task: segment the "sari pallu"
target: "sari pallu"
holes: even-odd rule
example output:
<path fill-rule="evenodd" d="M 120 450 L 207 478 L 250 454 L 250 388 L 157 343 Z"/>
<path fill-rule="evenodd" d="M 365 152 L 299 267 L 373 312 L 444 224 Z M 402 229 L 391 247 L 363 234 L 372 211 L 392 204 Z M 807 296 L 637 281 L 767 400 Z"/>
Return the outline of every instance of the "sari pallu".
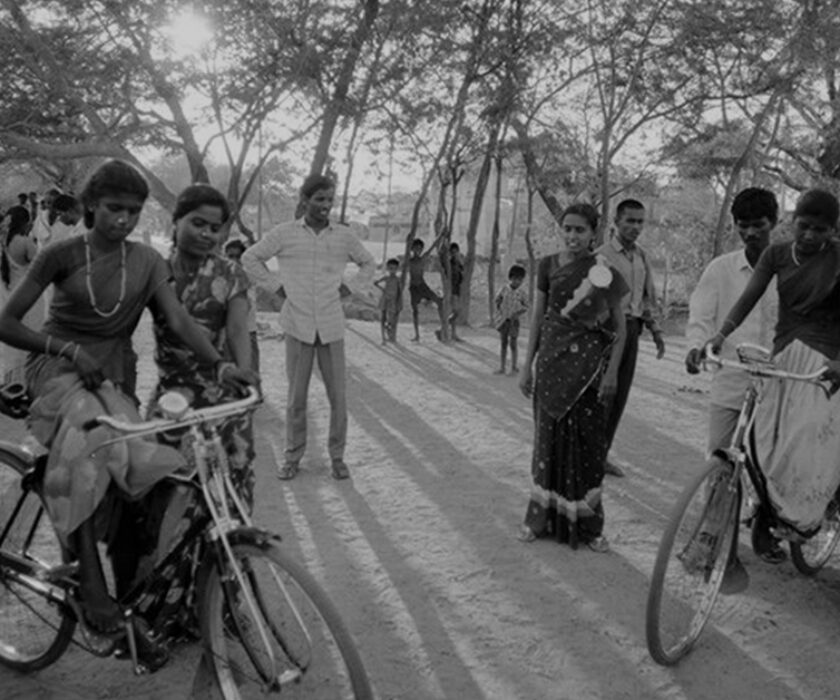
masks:
<path fill-rule="evenodd" d="M 125 294 L 121 295 L 120 251 L 95 259 L 90 267 L 100 307 L 110 311 L 122 295 L 124 299 L 107 319 L 96 313 L 89 298 L 83 240 L 75 238 L 48 247 L 37 256 L 29 273 L 45 284 L 54 280 L 55 288 L 49 318 L 44 327 L 56 349 L 71 341 L 81 344 L 98 365 L 108 381 L 95 392 L 84 390 L 72 362 L 60 356 L 31 353 L 26 368 L 28 388 L 33 401 L 30 411 L 30 428 L 34 437 L 49 449 L 44 484 L 45 503 L 61 540 L 65 545 L 71 532 L 96 513 L 97 535 L 104 536 L 110 526 L 108 515 L 114 503 L 108 494 L 118 490 L 128 499 L 140 498 L 153 484 L 185 464 L 178 452 L 151 440 L 137 438 L 107 446 L 102 444 L 114 436 L 114 431 L 101 426 L 90 431 L 85 424 L 91 419 L 106 413 L 125 421 L 140 421 L 132 386 L 136 375 L 136 358 L 129 340 L 142 312 L 158 287 L 169 276 L 162 258 L 151 248 L 126 242 Z"/>
<path fill-rule="evenodd" d="M 613 274 L 608 286 L 596 287 L 589 282 L 590 270 L 597 265 L 603 268 L 603 261 L 590 256 L 555 270 L 551 275 L 547 312 L 541 323 L 534 394 L 535 440 L 532 462 L 532 492 L 524 523 L 537 535 L 553 535 L 558 541 L 568 543 L 573 547 L 601 536 L 604 521 L 601 492 L 606 454 L 606 409 L 598 398 L 599 384 L 614 337 L 603 325 L 609 314 L 609 302 L 613 294 L 619 299 L 624 287 L 623 279 Z"/>
<path fill-rule="evenodd" d="M 754 430 L 753 455 L 765 475 L 768 493 L 778 517 L 804 535 L 813 534 L 820 526 L 826 507 L 840 486 L 840 393 L 828 400 L 818 387 L 802 382 L 768 379 L 764 385 L 756 411 Z M 795 373 L 811 373 L 824 367 L 828 358 L 796 339 L 775 357 L 776 366 Z"/>

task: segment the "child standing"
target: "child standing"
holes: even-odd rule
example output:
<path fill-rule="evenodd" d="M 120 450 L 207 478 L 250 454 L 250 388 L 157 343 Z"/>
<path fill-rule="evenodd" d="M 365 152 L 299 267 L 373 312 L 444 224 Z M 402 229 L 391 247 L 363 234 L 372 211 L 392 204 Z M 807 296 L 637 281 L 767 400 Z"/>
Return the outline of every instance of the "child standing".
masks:
<path fill-rule="evenodd" d="M 424 254 L 425 243 L 420 239 L 414 239 L 411 244 L 408 265 L 409 287 L 410 301 L 415 335 L 411 341 L 416 342 L 420 341 L 419 329 L 419 306 L 422 301 L 427 300 L 435 304 L 439 312 L 442 334 L 447 320 L 443 316 L 442 298 L 433 291 L 426 282 L 424 276 L 428 259 L 431 253 L 437 249 L 442 233 L 434 241 Z"/>
<path fill-rule="evenodd" d="M 506 362 L 507 349 L 510 348 L 511 358 L 511 374 L 516 374 L 518 370 L 517 361 L 517 341 L 520 323 L 520 317 L 528 310 L 528 303 L 527 292 L 521 287 L 526 275 L 526 269 L 517 263 L 510 267 L 508 274 L 508 283 L 496 294 L 495 303 L 497 314 L 496 327 L 500 334 L 501 341 L 500 358 L 500 367 L 495 373 L 504 375 Z"/>
<path fill-rule="evenodd" d="M 386 275 L 373 283 L 383 291 L 380 302 L 381 320 L 382 344 L 389 342 L 396 342 L 396 336 L 398 317 L 402 307 L 402 292 L 400 280 L 398 273 L 401 262 L 395 258 L 391 258 L 386 263 Z"/>

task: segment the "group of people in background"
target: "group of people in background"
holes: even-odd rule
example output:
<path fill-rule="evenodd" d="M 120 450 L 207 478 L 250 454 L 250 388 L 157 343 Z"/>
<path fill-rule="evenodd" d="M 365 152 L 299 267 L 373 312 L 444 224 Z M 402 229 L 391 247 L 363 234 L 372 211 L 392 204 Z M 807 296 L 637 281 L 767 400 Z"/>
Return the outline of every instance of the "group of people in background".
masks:
<path fill-rule="evenodd" d="M 772 348 L 773 361 L 784 370 L 804 374 L 823 368 L 832 396 L 828 401 L 818 388 L 804 383 L 765 382 L 758 405 L 751 455 L 765 474 L 770 502 L 755 512 L 753 545 L 762 560 L 776 564 L 786 557 L 776 535 L 786 533 L 803 540 L 817 532 L 828 506 L 840 488 L 840 432 L 834 429 L 840 419 L 840 253 L 840 204 L 832 193 L 815 189 L 802 194 L 793 213 L 789 237 L 771 245 L 770 237 L 779 220 L 778 202 L 770 190 L 751 187 L 739 192 L 730 206 L 734 226 L 744 247 L 711 261 L 691 295 L 687 334 L 690 348 L 685 359 L 687 372 L 697 374 L 708 347 L 732 359 L 738 344 L 749 343 Z M 649 262 L 636 242 L 644 224 L 644 206 L 636 200 L 626 200 L 617 205 L 615 237 L 595 249 L 593 243 L 599 217 L 590 205 L 572 204 L 560 220 L 566 251 L 540 260 L 528 347 L 520 374 L 520 389 L 534 400 L 535 436 L 531 467 L 532 494 L 518 536 L 525 542 L 548 536 L 576 547 L 582 543 L 599 552 L 607 551 L 602 498 L 603 477 L 613 467 L 607 457 L 632 384 L 641 330 L 650 329 L 659 359 L 665 354 L 663 336 L 654 316 L 655 299 Z M 719 369 L 712 379 L 708 426 L 708 454 L 729 448 L 750 374 L 740 369 Z M 737 557 L 731 558 L 726 574 L 728 593 L 747 586 L 747 575 Z"/>
<path fill-rule="evenodd" d="M 17 198 L 19 202 L 0 214 L 0 293 L 0 301 L 4 301 L 23 278 L 24 274 L 39 250 L 51 242 L 66 239 L 78 231 L 82 213 L 81 202 L 75 197 L 51 187 L 39 200 L 36 193 L 20 193 Z M 3 383 L 17 385 L 23 381 L 23 367 L 26 354 L 12 348 L 6 347 L 0 351 L 0 364 Z M 37 325 L 43 321 L 48 301 L 49 291 L 44 298 L 35 303 L 27 316 L 28 323 Z"/>

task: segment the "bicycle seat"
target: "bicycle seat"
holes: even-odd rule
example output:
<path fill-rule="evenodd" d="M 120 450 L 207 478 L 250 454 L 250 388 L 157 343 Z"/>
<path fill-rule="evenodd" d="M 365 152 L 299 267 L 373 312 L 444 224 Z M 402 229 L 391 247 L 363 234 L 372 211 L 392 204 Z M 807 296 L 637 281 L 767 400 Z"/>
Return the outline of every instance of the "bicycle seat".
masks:
<path fill-rule="evenodd" d="M 761 346 L 750 343 L 742 343 L 737 346 L 736 351 L 740 362 L 750 364 L 759 365 L 774 366 L 772 359 L 771 351 Z"/>

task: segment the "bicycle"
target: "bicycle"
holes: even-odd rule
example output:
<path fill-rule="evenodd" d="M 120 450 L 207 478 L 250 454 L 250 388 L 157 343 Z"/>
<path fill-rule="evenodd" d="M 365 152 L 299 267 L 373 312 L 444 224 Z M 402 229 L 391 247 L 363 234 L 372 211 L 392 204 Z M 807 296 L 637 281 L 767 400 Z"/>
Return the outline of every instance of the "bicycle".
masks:
<path fill-rule="evenodd" d="M 829 397 L 829 390 L 821 381 L 824 369 L 804 376 L 775 368 L 766 349 L 745 343 L 737 348 L 738 362 L 713 355 L 707 348 L 706 365 L 735 367 L 749 373 L 753 378 L 745 392 L 736 428 L 729 448 L 717 451 L 683 491 L 673 509 L 660 543 L 650 585 L 646 611 L 646 634 L 648 649 L 654 660 L 663 665 L 674 665 L 691 650 L 709 618 L 720 590 L 728 563 L 733 560 L 737 549 L 742 497 L 743 480 L 752 485 L 757 501 L 758 513 L 766 513 L 775 535 L 788 540 L 794 565 L 804 574 L 813 575 L 828 561 L 840 539 L 840 510 L 836 496 L 828 505 L 820 531 L 806 541 L 781 528 L 772 515 L 765 478 L 750 456 L 747 443 L 754 420 L 762 382 L 768 378 L 807 382 L 820 387 Z M 753 519 L 753 543 L 759 532 L 757 519 Z"/>
<path fill-rule="evenodd" d="M 185 532 L 179 533 L 170 552 L 119 602 L 125 612 L 125 638 L 135 674 L 148 671 L 137 655 L 138 604 L 162 582 L 162 572 L 194 551 L 202 552 L 189 585 L 191 606 L 214 678 L 225 700 L 239 700 L 282 690 L 283 698 L 352 698 L 364 700 L 374 697 L 361 657 L 339 613 L 315 579 L 281 546 L 279 536 L 254 526 L 231 481 L 227 458 L 216 426 L 226 418 L 254 409 L 262 399 L 253 388 L 245 398 L 202 409 L 190 409 L 183 398 L 162 399 L 166 417 L 133 425 L 103 415 L 91 423 L 106 424 L 117 433 L 112 442 L 179 430 L 189 434 L 190 472 L 166 478 L 174 488 L 183 488 L 199 512 Z M 0 441 L 0 516 L 7 517 L 0 530 L 0 663 L 22 672 L 37 671 L 56 661 L 73 641 L 96 655 L 109 656 L 115 644 L 87 627 L 78 603 L 78 563 L 69 561 L 46 514 L 41 489 L 46 459 L 36 460 L 18 445 Z M 148 621 L 152 637 L 166 647 L 179 639 L 170 619 Z M 82 640 L 73 638 L 78 624 Z"/>

